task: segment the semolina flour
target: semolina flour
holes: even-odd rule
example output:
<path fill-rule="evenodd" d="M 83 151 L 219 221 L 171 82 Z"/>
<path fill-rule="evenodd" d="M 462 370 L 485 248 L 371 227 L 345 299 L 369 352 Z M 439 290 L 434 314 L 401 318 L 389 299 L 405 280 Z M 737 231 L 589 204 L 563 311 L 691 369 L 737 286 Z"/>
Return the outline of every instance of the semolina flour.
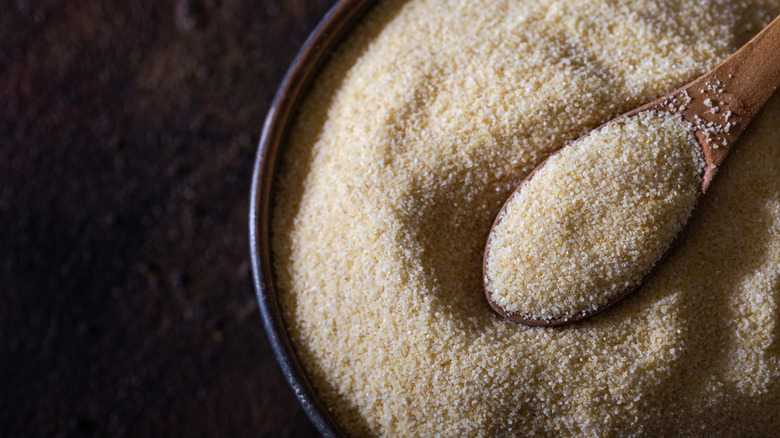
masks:
<path fill-rule="evenodd" d="M 276 282 L 286 324 L 299 356 L 320 397 L 346 432 L 355 436 L 774 436 L 780 428 L 780 147 L 780 98 L 773 98 L 728 158 L 670 255 L 643 287 L 607 312 L 585 322 L 561 328 L 531 328 L 503 321 L 485 303 L 482 281 L 482 254 L 492 222 L 507 197 L 534 167 L 562 145 L 611 118 L 676 88 L 717 65 L 780 12 L 780 1 L 680 0 L 401 0 L 380 2 L 332 56 L 306 97 L 281 154 L 271 229 Z"/>

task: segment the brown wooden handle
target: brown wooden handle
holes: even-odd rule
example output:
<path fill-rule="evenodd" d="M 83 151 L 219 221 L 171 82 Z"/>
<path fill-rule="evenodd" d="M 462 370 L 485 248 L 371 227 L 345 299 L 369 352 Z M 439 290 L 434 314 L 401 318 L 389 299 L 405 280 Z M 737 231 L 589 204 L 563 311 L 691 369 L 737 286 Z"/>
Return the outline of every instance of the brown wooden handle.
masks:
<path fill-rule="evenodd" d="M 696 133 L 703 147 L 708 162 L 701 192 L 705 192 L 716 172 L 730 150 L 767 101 L 780 86 L 780 16 L 775 19 L 757 35 L 724 62 L 709 73 L 690 84 L 687 94 L 694 99 L 683 114 L 685 118 L 701 129 Z"/>
<path fill-rule="evenodd" d="M 777 17 L 757 35 L 724 62 L 705 75 L 662 98 L 629 112 L 625 116 L 648 110 L 659 110 L 681 115 L 686 120 L 693 124 L 705 157 L 706 166 L 701 189 L 702 193 L 706 192 L 715 174 L 730 150 L 767 101 L 780 86 L 780 16 Z"/>
<path fill-rule="evenodd" d="M 756 36 L 722 64 L 696 82 L 704 82 L 721 81 L 732 96 L 741 102 L 744 116 L 752 120 L 768 100 L 780 86 L 780 16 L 778 16 Z"/>

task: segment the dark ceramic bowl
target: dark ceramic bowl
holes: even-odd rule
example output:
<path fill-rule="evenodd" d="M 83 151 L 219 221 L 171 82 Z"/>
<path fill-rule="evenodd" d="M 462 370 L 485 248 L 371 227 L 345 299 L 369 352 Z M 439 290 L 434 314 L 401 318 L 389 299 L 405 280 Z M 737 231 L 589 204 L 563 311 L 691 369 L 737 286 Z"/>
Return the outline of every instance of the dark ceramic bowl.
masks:
<path fill-rule="evenodd" d="M 303 369 L 293 347 L 285 326 L 274 285 L 273 263 L 270 245 L 270 228 L 277 160 L 279 152 L 285 141 L 297 107 L 331 51 L 375 2 L 370 0 L 341 0 L 328 12 L 311 34 L 294 60 L 275 96 L 265 122 L 255 163 L 250 202 L 250 243 L 252 267 L 255 287 L 264 325 L 274 353 L 287 380 L 307 415 L 324 437 L 335 437 L 343 434 L 319 399 Z"/>

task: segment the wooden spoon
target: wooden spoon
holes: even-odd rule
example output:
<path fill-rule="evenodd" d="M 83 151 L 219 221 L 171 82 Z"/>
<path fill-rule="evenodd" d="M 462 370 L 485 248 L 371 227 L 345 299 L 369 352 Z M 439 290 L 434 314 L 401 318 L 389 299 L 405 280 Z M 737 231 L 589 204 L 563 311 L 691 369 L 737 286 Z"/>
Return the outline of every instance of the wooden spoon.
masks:
<path fill-rule="evenodd" d="M 719 66 L 690 83 L 669 94 L 617 117 L 613 121 L 647 111 L 660 111 L 679 115 L 693 126 L 706 163 L 699 194 L 706 192 L 723 161 L 740 136 L 780 85 L 780 17 L 777 17 L 756 36 Z M 533 170 L 510 196 L 495 221 L 486 245 L 483 268 L 483 276 L 486 297 L 490 305 L 496 312 L 512 321 L 532 326 L 556 326 L 588 318 L 612 306 L 635 290 L 639 285 L 627 289 L 617 294 L 604 305 L 596 309 L 573 315 L 554 318 L 545 318 L 508 311 L 493 301 L 487 287 L 486 267 L 494 230 L 501 221 L 505 207 L 538 170 L 546 164 L 546 160 Z"/>

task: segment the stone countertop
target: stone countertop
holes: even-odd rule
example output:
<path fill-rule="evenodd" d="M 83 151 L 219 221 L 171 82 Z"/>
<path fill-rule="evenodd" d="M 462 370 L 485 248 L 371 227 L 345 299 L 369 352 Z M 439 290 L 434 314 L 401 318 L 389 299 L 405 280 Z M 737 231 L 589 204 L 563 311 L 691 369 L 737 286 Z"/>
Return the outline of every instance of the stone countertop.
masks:
<path fill-rule="evenodd" d="M 334 0 L 91 0 L 74 2 L 12 0 L 0 16 L 0 330 L 0 436 L 180 436 L 184 437 L 217 436 L 246 437 L 317 436 L 282 376 L 263 330 L 252 286 L 247 233 L 250 180 L 258 139 L 271 99 L 297 49 Z"/>

